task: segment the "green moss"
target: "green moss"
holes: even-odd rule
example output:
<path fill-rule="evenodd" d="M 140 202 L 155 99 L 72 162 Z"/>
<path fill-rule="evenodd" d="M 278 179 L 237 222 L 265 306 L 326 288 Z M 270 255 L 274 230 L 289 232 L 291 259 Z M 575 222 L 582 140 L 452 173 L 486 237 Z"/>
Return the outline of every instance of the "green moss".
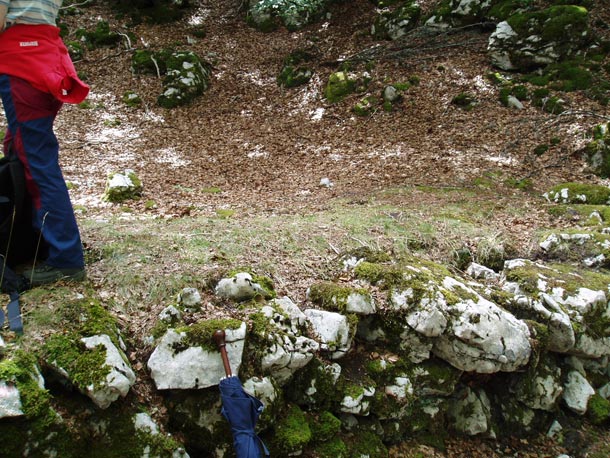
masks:
<path fill-rule="evenodd" d="M 366 289 L 360 288 L 354 288 L 342 286 L 338 284 L 330 282 L 314 283 L 309 290 L 309 299 L 314 303 L 319 305 L 328 310 L 332 310 L 341 312 L 345 312 L 348 299 L 351 294 L 358 294 L 367 297 L 371 296 Z"/>
<path fill-rule="evenodd" d="M 25 417 L 32 422 L 33 427 L 37 432 L 42 433 L 52 424 L 57 420 L 57 415 L 52 408 L 50 403 L 51 397 L 48 391 L 39 386 L 34 376 L 37 372 L 37 363 L 35 357 L 20 350 L 11 358 L 0 360 L 0 380 L 16 385 L 20 393 L 22 408 Z"/>
<path fill-rule="evenodd" d="M 531 4 L 531 0 L 499 0 L 501 1 L 492 2 L 492 5 L 487 14 L 488 17 L 493 19 L 498 22 L 504 21 L 505 20 L 517 12 L 526 8 Z"/>
<path fill-rule="evenodd" d="M 349 397 L 353 399 L 356 399 L 363 395 L 365 390 L 363 386 L 358 384 L 346 384 L 343 388 L 343 393 L 342 393 L 344 397 Z"/>
<path fill-rule="evenodd" d="M 277 79 L 278 85 L 290 88 L 305 84 L 309 82 L 313 74 L 313 70 L 305 65 L 304 64 L 312 60 L 313 56 L 308 52 L 301 50 L 297 50 L 289 55 L 284 61 L 284 65 Z"/>
<path fill-rule="evenodd" d="M 475 107 L 476 102 L 476 98 L 472 94 L 466 93 L 461 93 L 451 99 L 451 103 L 457 106 L 466 110 L 470 110 Z"/>
<path fill-rule="evenodd" d="M 228 318 L 226 319 L 213 319 L 200 321 L 190 326 L 176 328 L 176 332 L 183 332 L 186 334 L 186 338 L 182 343 L 187 347 L 198 346 L 209 351 L 216 351 L 219 349 L 213 339 L 214 333 L 218 330 L 225 330 L 229 329 L 234 330 L 239 329 L 242 325 L 242 321 L 234 319 Z"/>
<path fill-rule="evenodd" d="M 561 5 L 559 6 L 553 6 L 544 10 L 530 12 L 518 13 L 507 18 L 507 22 L 519 35 L 526 36 L 538 32 L 544 41 L 561 41 L 564 37 L 566 28 L 574 28 L 577 30 L 586 30 L 588 12 L 585 8 L 573 5 Z"/>
<path fill-rule="evenodd" d="M 127 106 L 132 107 L 136 107 L 141 105 L 142 101 L 138 94 L 132 91 L 127 91 L 123 96 L 122 100 Z"/>
<path fill-rule="evenodd" d="M 583 323 L 586 328 L 585 330 L 588 335 L 594 338 L 599 339 L 610 337 L 610 317 L 607 316 L 605 306 L 601 307 L 598 305 L 597 307 L 593 308 L 583 316 Z"/>
<path fill-rule="evenodd" d="M 523 288 L 525 292 L 536 294 L 538 291 L 538 280 L 542 274 L 549 290 L 555 287 L 561 287 L 565 292 L 564 296 L 576 294 L 579 289 L 583 287 L 593 290 L 607 291 L 608 284 L 610 283 L 610 276 L 605 272 L 586 269 L 576 265 L 559 263 L 548 263 L 544 268 L 532 263 L 527 263 L 523 266 L 517 267 L 506 271 L 506 277 L 507 281 L 513 281 L 518 283 Z"/>
<path fill-rule="evenodd" d="M 318 444 L 315 448 L 314 451 L 319 458 L 347 458 L 352 456 L 348 454 L 348 448 L 344 440 L 337 436 L 330 439 L 329 441 Z"/>
<path fill-rule="evenodd" d="M 215 212 L 218 217 L 222 219 L 228 219 L 235 215 L 235 210 L 229 209 L 216 209 Z"/>
<path fill-rule="evenodd" d="M 550 65 L 545 72 L 549 74 L 554 83 L 550 86 L 554 89 L 567 92 L 579 90 L 585 90 L 591 88 L 593 81 L 593 74 L 589 70 L 578 65 L 578 63 L 572 62 L 563 62 L 559 64 Z"/>
<path fill-rule="evenodd" d="M 360 279 L 368 281 L 370 284 L 380 286 L 386 289 L 402 286 L 405 284 L 405 276 L 404 269 L 396 265 L 387 265 L 364 261 L 357 265 L 354 271 L 355 276 Z"/>
<path fill-rule="evenodd" d="M 156 52 L 148 50 L 136 50 L 132 56 L 132 68 L 135 73 L 139 74 L 164 75 L 167 71 L 167 61 L 174 51 L 170 49 L 160 51 Z"/>
<path fill-rule="evenodd" d="M 595 394 L 589 399 L 587 407 L 587 415 L 590 419 L 592 423 L 596 425 L 600 425 L 606 423 L 610 417 L 610 401 L 604 398 L 598 394 Z"/>
<path fill-rule="evenodd" d="M 111 367 L 105 364 L 106 358 L 106 349 L 103 345 L 99 345 L 89 350 L 81 340 L 81 335 L 74 333 L 69 334 L 54 334 L 47 339 L 43 347 L 44 358 L 52 365 L 58 368 L 64 369 L 69 375 L 70 379 L 80 390 L 85 391 L 91 386 L 96 387 L 100 387 L 110 372 Z"/>
<path fill-rule="evenodd" d="M 83 59 L 84 55 L 84 49 L 81 42 L 77 41 L 67 41 L 66 39 L 65 44 L 70 55 L 70 58 L 74 61 L 78 61 Z"/>
<path fill-rule="evenodd" d="M 379 102 L 378 98 L 373 96 L 369 96 L 362 99 L 354 106 L 352 110 L 356 115 L 361 116 L 368 116 L 374 111 L 377 106 Z"/>
<path fill-rule="evenodd" d="M 291 405 L 285 415 L 278 421 L 275 428 L 275 434 L 272 446 L 280 452 L 277 456 L 283 456 L 300 451 L 312 440 L 313 436 L 305 415 L 301 409 L 295 405 Z"/>
<path fill-rule="evenodd" d="M 329 410 L 337 406 L 340 402 L 341 393 L 338 388 L 333 371 L 331 366 L 324 363 L 315 357 L 310 363 L 294 375 L 290 384 L 285 387 L 285 394 L 288 400 L 296 403 L 309 405 L 320 411 Z"/>
<path fill-rule="evenodd" d="M 312 434 L 312 440 L 317 443 L 329 441 L 339 433 L 341 429 L 341 421 L 330 412 L 328 411 L 324 411 L 319 414 L 311 414 L 308 421 Z"/>
<path fill-rule="evenodd" d="M 330 75 L 324 94 L 326 99 L 331 103 L 335 103 L 338 102 L 356 90 L 357 82 L 349 76 L 346 72 L 340 71 L 341 72 L 336 72 Z"/>
<path fill-rule="evenodd" d="M 554 186 L 548 193 L 550 200 L 555 201 L 561 196 L 562 190 L 566 189 L 568 193 L 568 201 L 563 203 L 585 203 L 591 205 L 604 205 L 608 203 L 610 199 L 610 188 L 602 185 L 599 185 L 583 183 L 567 182 Z"/>
<path fill-rule="evenodd" d="M 350 456 L 357 457 L 367 456 L 369 458 L 388 458 L 388 451 L 386 447 L 379 436 L 372 431 L 359 431 L 359 433 L 351 438 L 348 444 L 350 451 Z"/>
<path fill-rule="evenodd" d="M 111 31 L 109 23 L 106 21 L 99 21 L 93 31 L 89 31 L 84 29 L 80 29 L 75 32 L 77 38 L 85 41 L 85 42 L 90 49 L 107 46 L 113 46 L 117 44 L 121 41 L 121 37 L 118 33 Z"/>

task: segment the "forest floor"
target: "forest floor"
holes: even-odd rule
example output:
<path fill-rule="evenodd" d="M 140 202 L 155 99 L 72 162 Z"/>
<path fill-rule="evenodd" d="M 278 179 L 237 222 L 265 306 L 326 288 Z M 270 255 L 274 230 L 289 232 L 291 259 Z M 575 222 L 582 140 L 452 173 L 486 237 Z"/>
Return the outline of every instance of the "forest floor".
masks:
<path fill-rule="evenodd" d="M 403 225 L 416 221 L 415 238 L 426 239 L 432 226 L 435 242 L 428 245 L 431 257 L 447 261 L 450 246 L 473 243 L 485 236 L 510 242 L 517 254 L 530 255 L 539 229 L 571 224 L 550 216 L 541 195 L 555 184 L 570 181 L 603 183 L 587 171 L 580 152 L 593 125 L 610 120 L 610 110 L 578 92 L 564 94 L 570 109 L 562 115 L 551 115 L 527 103 L 523 110 L 508 109 L 499 102 L 497 88 L 485 77 L 492 69 L 486 49 L 489 32 L 472 29 L 441 35 L 416 34 L 398 42 L 375 41 L 369 34 L 375 11 L 371 2 L 360 0 L 336 3 L 328 18 L 294 33 L 282 29 L 262 34 L 247 25 L 236 1 L 204 0 L 192 15 L 170 25 L 128 25 L 104 4 L 82 7 L 83 14 L 63 18 L 71 32 L 80 27 L 93 28 L 101 18 L 109 22 L 112 30 L 138 37 L 117 47 L 89 50 L 75 66 L 90 85 L 89 108 L 65 105 L 55 124 L 61 148 L 60 158 L 88 249 L 101 251 L 115 240 L 130 237 L 120 230 L 130 224 L 130 231 L 150 220 L 180 221 L 187 225 L 206 218 L 216 222 L 216 237 L 230 225 L 252 228 L 235 258 L 242 265 L 261 265 L 262 258 L 268 261 L 281 293 L 301 301 L 310 282 L 326 274 L 317 270 L 323 261 L 316 255 L 314 236 L 324 236 L 330 257 L 344 248 L 338 240 L 357 239 L 347 231 L 333 234 L 333 224 L 350 208 L 354 224 L 373 220 L 367 233 L 382 246 L 384 222 L 375 223 L 369 209 L 375 204 L 376 214 Z M 391 449 L 392 458 L 525 457 L 594 456 L 596 444 L 607 452 L 607 438 L 596 430 L 584 429 L 572 442 L 561 445 L 546 438 L 514 438 L 506 441 L 449 439 L 445 451 L 410 443 Z M 169 48 L 193 51 L 213 65 L 211 86 L 205 94 L 189 105 L 166 111 L 155 102 L 162 89 L 160 77 L 135 75 L 130 68 L 133 49 L 159 50 Z M 339 103 L 329 104 L 322 95 L 329 75 L 345 60 L 373 48 L 379 56 L 402 56 L 382 58 L 367 70 L 372 78 L 369 93 L 380 94 L 386 84 L 405 82 L 416 76 L 418 81 L 391 112 L 379 110 L 366 117 L 355 116 L 350 110 L 364 94 L 353 95 Z M 133 168 L 145 188 L 143 198 L 120 206 L 102 201 L 107 174 Z M 307 86 L 284 89 L 275 82 L 286 56 L 299 48 L 313 52 L 315 75 Z M 197 229 L 173 225 L 164 239 L 149 268 L 140 260 L 124 267 L 141 269 L 141 278 L 180 269 L 163 254 L 163 242 L 171 250 L 181 234 L 191 234 Z M 301 240 L 312 245 L 312 251 L 298 250 L 299 259 L 289 257 L 290 249 L 273 240 L 273 223 L 290 220 L 312 233 Z M 487 233 L 455 234 L 448 225 L 445 211 L 461 206 L 464 213 L 480 213 L 473 222 Z M 143 335 L 163 304 L 153 304 L 147 309 L 121 316 L 129 331 Z M 108 263 L 92 262 L 87 273 L 101 291 L 111 291 L 120 272 L 111 271 Z M 468 112 L 450 103 L 454 96 L 464 92 L 475 94 L 477 105 Z M 121 101 L 126 91 L 134 91 L 143 99 L 143 106 L 131 109 Z M 206 258 L 217 262 L 228 256 L 222 247 L 214 247 Z M 255 232 L 265 218 L 270 222 L 268 239 Z M 545 154 L 535 154 L 537 145 L 550 145 Z M 364 63 L 355 63 L 353 71 L 365 71 Z M 204 28 L 205 36 L 196 39 L 194 32 Z M 329 179 L 333 186 L 321 186 L 321 179 Z M 321 223 L 315 215 L 328 215 Z M 200 231 L 211 234 L 210 225 Z M 607 14 L 601 5 L 599 15 Z"/>

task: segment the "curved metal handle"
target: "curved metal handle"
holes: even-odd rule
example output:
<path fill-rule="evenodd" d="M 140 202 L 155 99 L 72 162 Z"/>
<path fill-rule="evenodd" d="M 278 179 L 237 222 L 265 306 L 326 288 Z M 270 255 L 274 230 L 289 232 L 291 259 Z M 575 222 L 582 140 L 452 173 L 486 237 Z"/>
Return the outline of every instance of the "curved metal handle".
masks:
<path fill-rule="evenodd" d="M 226 376 L 228 377 L 233 376 L 226 350 L 226 344 L 225 339 L 226 335 L 224 330 L 218 330 L 213 334 L 213 338 L 217 345 L 220 351 Z"/>

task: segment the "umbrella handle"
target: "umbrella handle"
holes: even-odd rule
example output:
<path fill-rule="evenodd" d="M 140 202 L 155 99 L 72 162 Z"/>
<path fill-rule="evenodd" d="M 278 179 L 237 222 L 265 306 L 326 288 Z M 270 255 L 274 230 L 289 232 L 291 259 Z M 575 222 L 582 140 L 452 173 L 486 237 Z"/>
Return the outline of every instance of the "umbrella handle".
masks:
<path fill-rule="evenodd" d="M 233 375 L 231 370 L 229 361 L 228 356 L 226 351 L 225 332 L 224 330 L 218 330 L 213 334 L 213 338 L 217 345 L 221 354 L 226 376 L 229 377 Z"/>

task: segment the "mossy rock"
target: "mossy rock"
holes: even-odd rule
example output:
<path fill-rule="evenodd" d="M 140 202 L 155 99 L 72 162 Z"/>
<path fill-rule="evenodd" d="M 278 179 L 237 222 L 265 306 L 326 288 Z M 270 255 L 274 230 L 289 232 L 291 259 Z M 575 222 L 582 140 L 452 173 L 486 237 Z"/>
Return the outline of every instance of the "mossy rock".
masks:
<path fill-rule="evenodd" d="M 132 70 L 137 74 L 165 75 L 167 71 L 167 62 L 171 55 L 176 51 L 167 49 L 159 51 L 143 50 L 136 50 L 132 56 Z"/>
<path fill-rule="evenodd" d="M 142 104 L 142 100 L 138 94 L 133 91 L 129 91 L 125 92 L 122 98 L 123 103 L 128 106 L 131 107 L 137 107 L 141 105 Z"/>
<path fill-rule="evenodd" d="M 347 72 L 341 71 L 331 74 L 324 92 L 325 97 L 330 103 L 334 103 L 338 102 L 350 94 L 356 91 L 357 83 L 355 79 L 350 76 Z"/>
<path fill-rule="evenodd" d="M 90 31 L 91 30 L 80 29 L 75 32 L 76 37 L 81 40 L 84 41 L 88 48 L 91 49 L 102 47 L 106 47 L 115 46 L 120 43 L 122 38 L 120 34 L 111 30 L 108 21 L 99 21 L 94 30 Z"/>
<path fill-rule="evenodd" d="M 610 401 L 604 398 L 598 394 L 595 394 L 589 399 L 587 409 L 587 415 L 593 424 L 597 425 L 601 425 L 607 423 L 610 418 Z"/>
<path fill-rule="evenodd" d="M 297 405 L 291 405 L 282 417 L 277 420 L 274 432 L 274 436 L 270 445 L 275 452 L 273 455 L 278 456 L 287 456 L 290 454 L 299 454 L 314 438 L 305 414 Z"/>
<path fill-rule="evenodd" d="M 336 371 L 341 370 L 339 365 L 331 365 L 316 358 L 314 358 L 309 364 L 295 373 L 290 384 L 285 386 L 285 396 L 289 401 L 317 411 L 332 410 L 337 407 L 340 402 L 340 393 L 337 387 L 338 375 Z"/>
<path fill-rule="evenodd" d="M 285 26 L 288 30 L 293 31 L 297 30 L 321 18 L 326 12 L 329 2 L 328 0 L 259 0 L 250 2 L 250 6 L 247 13 L 247 22 L 252 26 L 262 31 L 266 32 L 274 30 L 280 25 Z"/>
<path fill-rule="evenodd" d="M 308 422 L 312 433 L 313 441 L 317 443 L 329 441 L 338 435 L 341 430 L 341 421 L 329 411 L 323 411 L 320 413 L 312 413 L 308 415 Z"/>
<path fill-rule="evenodd" d="M 209 457 L 215 456 L 215 450 L 224 448 L 232 449 L 232 436 L 229 423 L 220 415 L 221 403 L 218 387 L 211 387 L 206 389 L 192 390 L 170 390 L 164 398 L 168 413 L 168 425 L 171 430 L 181 432 L 185 439 L 185 444 L 190 452 L 196 452 L 194 456 Z M 201 420 L 206 417 L 208 421 Z"/>
<path fill-rule="evenodd" d="M 172 53 L 166 61 L 167 67 L 166 75 L 163 81 L 163 93 L 158 97 L 157 101 L 160 106 L 166 108 L 172 108 L 190 103 L 195 98 L 203 93 L 209 87 L 211 74 L 211 69 L 210 65 L 203 61 L 193 52 L 188 51 Z"/>
<path fill-rule="evenodd" d="M 112 173 L 108 176 L 106 188 L 105 192 L 102 198 L 106 201 L 116 203 L 120 203 L 127 200 L 136 199 L 142 195 L 143 187 L 142 183 L 138 176 L 131 170 L 127 170 L 123 173 Z"/>
<path fill-rule="evenodd" d="M 358 116 L 370 116 L 374 112 L 378 105 L 379 101 L 378 97 L 369 96 L 362 99 L 353 107 L 352 111 Z"/>
<path fill-rule="evenodd" d="M 507 21 L 512 28 L 520 35 L 527 36 L 534 34 L 540 37 L 545 43 L 552 42 L 563 42 L 573 36 L 580 36 L 584 40 L 588 35 L 588 13 L 587 9 L 581 6 L 573 5 L 556 5 L 540 11 L 518 13 L 509 17 Z M 567 29 L 570 33 L 566 34 Z"/>
<path fill-rule="evenodd" d="M 147 22 L 153 24 L 167 24 L 175 22 L 182 18 L 186 9 L 190 6 L 191 2 L 187 0 L 115 0 L 116 5 L 119 12 L 129 16 L 134 23 Z"/>
<path fill-rule="evenodd" d="M 277 79 L 278 85 L 289 88 L 307 84 L 313 75 L 313 69 L 305 65 L 313 59 L 312 54 L 304 50 L 298 50 L 291 53 L 284 61 L 283 67 Z"/>
<path fill-rule="evenodd" d="M 348 445 L 350 452 L 350 456 L 355 457 L 361 457 L 365 456 L 369 458 L 389 458 L 389 453 L 387 448 L 384 444 L 379 436 L 373 431 L 359 431 L 357 435 L 355 435 L 348 440 Z"/>
<path fill-rule="evenodd" d="M 476 97 L 469 93 L 461 93 L 456 96 L 452 98 L 451 103 L 459 107 L 468 111 L 474 108 L 476 104 Z"/>
<path fill-rule="evenodd" d="M 327 441 L 317 444 L 313 447 L 313 451 L 317 457 L 322 458 L 350 458 L 348 447 L 345 442 L 340 436 L 336 436 Z"/>
<path fill-rule="evenodd" d="M 610 177 L 610 143 L 609 124 L 602 124 L 596 126 L 593 131 L 593 138 L 584 148 L 583 153 L 590 169 L 597 175 L 603 178 L 607 178 Z"/>
<path fill-rule="evenodd" d="M 572 204 L 607 205 L 610 201 L 610 190 L 607 186 L 591 184 L 570 182 L 559 184 L 555 186 L 545 194 L 546 198 L 555 203 Z"/>
<path fill-rule="evenodd" d="M 36 445 L 36 449 L 40 448 L 57 451 L 62 441 L 56 441 L 51 438 L 56 434 L 64 434 L 68 437 L 68 433 L 59 414 L 52 407 L 50 394 L 39 382 L 40 373 L 35 355 L 19 350 L 14 353 L 4 356 L 0 363 L 0 380 L 17 388 L 19 392 L 22 416 L 8 423 L 6 419 L 2 421 L 4 426 L 0 428 L 0 440 L 2 440 L 2 449 L 6 456 L 23 456 L 26 447 L 33 437 L 41 442 Z"/>
<path fill-rule="evenodd" d="M 377 39 L 388 39 L 395 40 L 407 34 L 409 30 L 413 29 L 417 24 L 421 16 L 421 7 L 414 1 L 409 1 L 399 5 L 382 10 L 377 16 L 371 30 L 371 34 Z"/>
<path fill-rule="evenodd" d="M 237 330 L 244 324 L 240 320 L 229 318 L 222 319 L 214 319 L 202 320 L 192 325 L 181 327 L 174 329 L 178 333 L 185 332 L 186 338 L 180 343 L 186 348 L 198 346 L 210 352 L 217 352 L 218 348 L 213 338 L 214 333 L 218 330 L 228 330 L 226 329 Z"/>
<path fill-rule="evenodd" d="M 433 27 L 439 27 L 443 28 L 450 27 L 460 27 L 472 24 L 484 22 L 491 2 L 482 2 L 474 1 L 468 2 L 466 8 L 461 0 L 442 0 L 436 4 L 435 8 L 430 14 L 426 24 Z"/>
<path fill-rule="evenodd" d="M 65 41 L 66 48 L 68 49 L 69 54 L 72 61 L 78 61 L 83 59 L 85 51 L 81 42 L 77 41 Z"/>

